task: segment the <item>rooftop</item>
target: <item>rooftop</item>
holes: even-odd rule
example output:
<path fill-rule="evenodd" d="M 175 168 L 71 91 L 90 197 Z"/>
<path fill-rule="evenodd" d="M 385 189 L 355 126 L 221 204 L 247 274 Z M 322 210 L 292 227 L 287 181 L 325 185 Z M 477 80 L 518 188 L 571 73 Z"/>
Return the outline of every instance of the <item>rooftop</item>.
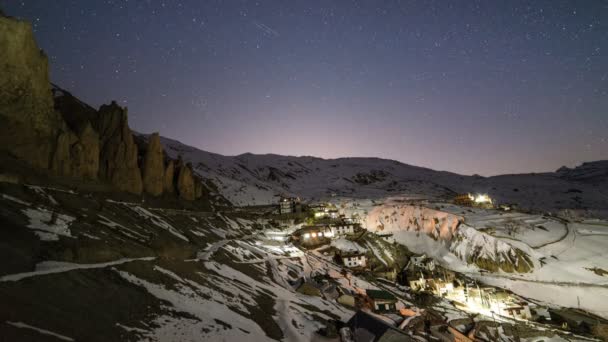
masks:
<path fill-rule="evenodd" d="M 366 292 L 367 296 L 373 299 L 377 299 L 388 300 L 397 301 L 397 299 L 394 295 L 389 292 L 383 290 L 379 290 L 367 289 Z"/>
<path fill-rule="evenodd" d="M 378 317 L 370 313 L 359 310 L 349 321 L 347 324 L 352 330 L 356 341 L 364 340 L 393 342 L 402 341 L 400 342 L 416 341 L 404 331 L 392 326 Z"/>

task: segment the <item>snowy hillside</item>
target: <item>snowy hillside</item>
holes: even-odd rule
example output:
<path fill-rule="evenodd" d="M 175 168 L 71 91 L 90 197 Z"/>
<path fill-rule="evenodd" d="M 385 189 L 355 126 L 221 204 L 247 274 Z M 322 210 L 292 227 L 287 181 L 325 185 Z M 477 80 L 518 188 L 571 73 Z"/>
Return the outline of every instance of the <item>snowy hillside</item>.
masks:
<path fill-rule="evenodd" d="M 507 288 L 523 296 L 549 303 L 571 307 L 579 307 L 608 318 L 608 260 L 605 255 L 608 244 L 608 222 L 600 220 L 567 220 L 550 216 L 463 207 L 437 202 L 414 202 L 410 203 L 397 197 L 380 201 L 341 199 L 334 201 L 346 216 L 356 215 L 362 218 L 363 226 L 371 232 L 391 233 L 394 241 L 406 246 L 412 251 L 432 257 L 447 268 L 470 276 L 492 285 Z"/>
<path fill-rule="evenodd" d="M 353 310 L 321 297 L 304 295 L 295 291 L 303 277 L 311 277 L 328 265 L 310 260 L 300 250 L 288 245 L 267 245 L 260 228 L 267 227 L 267 219 L 253 220 L 215 212 L 149 208 L 140 203 L 118 201 L 49 187 L 22 186 L 0 183 L 0 199 L 3 227 L 0 252 L 3 261 L 0 270 L 0 340 L 13 341 L 179 341 L 309 341 L 319 338 L 318 331 L 334 321 L 346 321 L 353 315 Z M 334 271 L 337 277 L 343 277 L 339 271 Z"/>
<path fill-rule="evenodd" d="M 417 195 L 432 199 L 447 199 L 457 193 L 476 192 L 487 193 L 499 203 L 517 203 L 523 208 L 557 211 L 564 209 L 578 209 L 578 214 L 592 212 L 591 216 L 608 217 L 608 209 L 605 204 L 608 199 L 608 183 L 602 180 L 608 172 L 608 161 L 587 163 L 576 169 L 562 169 L 554 173 L 509 175 L 491 177 L 467 176 L 408 165 L 396 161 L 374 158 L 356 158 L 324 159 L 312 157 L 243 154 L 238 156 L 224 156 L 200 150 L 163 137 L 162 142 L 167 153 L 172 157 L 180 155 L 187 161 L 191 162 L 198 173 L 216 184 L 222 195 L 236 205 L 268 204 L 276 201 L 276 196 L 283 195 L 299 196 L 309 200 L 328 198 L 333 195 L 357 198 L 378 198 L 399 194 Z"/>
<path fill-rule="evenodd" d="M 326 332 L 351 318 L 355 309 L 336 300 L 338 286 L 343 293 L 363 295 L 367 289 L 386 289 L 397 297 L 399 306 L 417 309 L 417 305 L 440 316 L 441 324 L 466 318 L 467 314 L 446 301 L 428 303 L 405 288 L 364 273 L 360 275 L 348 272 L 322 251 L 302 251 L 288 241 L 275 239 L 278 232 L 286 236 L 300 225 L 291 219 L 279 220 L 265 210 L 219 207 L 212 196 L 193 202 L 174 202 L 171 198 L 159 199 L 116 193 L 100 193 L 81 188 L 0 182 L 0 218 L 3 228 L 0 244 L 0 325 L 0 336 L 10 341 L 52 341 L 56 339 L 82 341 L 266 341 L 324 341 Z M 571 222 L 544 215 L 467 208 L 420 199 L 421 195 L 382 197 L 379 189 L 374 199 L 331 197 L 339 210 L 348 215 L 358 214 L 367 230 L 359 240 L 337 239 L 331 244 L 335 249 L 364 251 L 372 267 L 404 267 L 412 251 L 434 257 L 438 263 L 468 276 L 511 289 L 522 296 L 549 303 L 582 308 L 606 317 L 608 298 L 605 250 L 608 234 L 606 222 L 598 220 Z M 281 170 L 247 166 L 253 170 L 246 179 L 264 184 L 260 179 L 286 179 L 288 173 L 317 163 L 320 174 L 328 161 L 313 159 L 306 165 Z M 206 158 L 229 169 L 235 160 L 257 159 L 253 156 L 231 158 L 206 154 Z M 349 168 L 362 170 L 361 160 L 341 160 L 345 174 Z M 355 176 L 361 184 L 385 176 L 377 171 L 368 177 Z M 392 233 L 397 245 L 369 232 Z M 291 159 L 267 155 L 266 165 L 277 158 L 290 167 Z M 403 320 L 409 329 L 418 333 L 414 319 Z M 315 283 L 325 289 L 323 293 L 305 290 Z M 544 338 L 547 329 L 540 326 L 531 329 Z M 318 181 L 320 188 L 324 183 L 319 177 L 302 178 Z M 305 187 L 295 176 L 291 184 Z M 531 264 L 530 269 L 520 269 L 519 265 Z M 481 316 L 476 323 L 490 320 Z M 371 193 L 369 184 L 361 187 Z"/>

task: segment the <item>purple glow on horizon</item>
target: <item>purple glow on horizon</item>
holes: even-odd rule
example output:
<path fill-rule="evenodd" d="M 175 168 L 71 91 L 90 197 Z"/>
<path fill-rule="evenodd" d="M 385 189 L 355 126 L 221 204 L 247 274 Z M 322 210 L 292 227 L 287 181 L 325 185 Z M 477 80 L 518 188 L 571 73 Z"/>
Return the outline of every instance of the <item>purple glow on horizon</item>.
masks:
<path fill-rule="evenodd" d="M 604 1 L 528 1 L 385 2 L 330 2 L 324 1 L 204 2 L 191 0 L 179 2 L 55 2 L 41 1 L 9 2 L 4 12 L 34 22 L 37 40 L 49 57 L 53 81 L 95 107 L 114 99 L 129 107 L 130 123 L 134 130 L 161 134 L 211 152 L 232 155 L 248 152 L 315 156 L 329 158 L 356 156 L 391 158 L 408 164 L 461 173 L 489 175 L 509 173 L 552 171 L 563 165 L 573 166 L 584 161 L 608 159 L 608 5 Z"/>

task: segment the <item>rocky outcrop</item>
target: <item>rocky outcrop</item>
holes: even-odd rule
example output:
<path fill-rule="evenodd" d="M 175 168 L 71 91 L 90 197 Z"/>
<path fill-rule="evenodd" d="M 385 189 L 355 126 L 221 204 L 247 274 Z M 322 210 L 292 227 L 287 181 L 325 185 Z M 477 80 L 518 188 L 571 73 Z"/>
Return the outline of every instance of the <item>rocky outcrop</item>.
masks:
<path fill-rule="evenodd" d="M 425 207 L 399 203 L 390 203 L 382 205 L 376 206 L 365 216 L 364 225 L 370 229 L 374 229 L 378 231 L 392 232 L 399 231 L 420 232 L 425 234 L 435 240 L 450 241 L 453 237 L 464 218 L 461 216 Z"/>
<path fill-rule="evenodd" d="M 194 177 L 191 165 L 184 165 L 180 159 L 178 168 L 172 160 L 166 167 L 159 133 L 152 134 L 146 143 L 144 138 L 138 138 L 138 146 L 128 125 L 127 109 L 121 107 L 114 102 L 109 105 L 103 105 L 97 110 L 80 101 L 68 92 L 49 82 L 47 57 L 36 45 L 31 24 L 0 15 L 0 152 L 24 161 L 37 168 L 46 169 L 57 175 L 89 180 L 99 179 L 109 181 L 118 190 L 140 195 L 143 191 L 154 196 L 177 191 L 181 199 L 192 200 L 201 197 L 203 190 L 200 180 Z"/>
<path fill-rule="evenodd" d="M 128 125 L 127 109 L 119 107 L 114 101 L 109 105 L 102 105 L 99 110 L 97 122 L 97 130 L 100 136 L 100 144 L 101 148 L 100 157 L 99 176 L 110 181 L 117 189 L 135 194 L 141 194 L 143 188 L 140 170 L 138 166 L 138 160 L 137 147 L 134 142 L 133 137 Z"/>
<path fill-rule="evenodd" d="M 164 168 L 163 151 L 159 135 L 158 133 L 153 133 L 149 138 L 148 144 L 144 160 L 143 173 L 143 184 L 145 192 L 154 196 L 158 196 L 163 193 L 164 185 Z"/>
<path fill-rule="evenodd" d="M 459 228 L 450 246 L 450 251 L 468 264 L 475 264 L 480 268 L 492 272 L 497 272 L 500 270 L 507 273 L 526 273 L 531 271 L 534 266 L 529 254 L 506 241 L 502 240 L 478 230 L 463 223 Z"/>
<path fill-rule="evenodd" d="M 191 164 L 184 165 L 180 158 L 178 162 L 179 168 L 178 167 L 177 188 L 179 197 L 186 200 L 195 200 L 195 184 Z"/>
<path fill-rule="evenodd" d="M 49 168 L 51 158 L 55 150 L 55 144 L 59 138 L 64 141 L 66 137 L 58 138 L 65 125 L 58 113 L 53 110 L 53 102 L 48 75 L 48 63 L 46 55 L 37 47 L 30 24 L 16 19 L 0 16 L 0 149 L 37 167 L 44 168 Z"/>
<path fill-rule="evenodd" d="M 56 174 L 63 176 L 70 176 L 71 172 L 70 145 L 77 139 L 71 132 L 64 131 L 60 132 L 54 145 L 55 147 L 52 158 L 51 163 L 51 170 Z"/>
<path fill-rule="evenodd" d="M 175 191 L 174 176 L 174 168 L 175 168 L 173 160 L 170 160 L 165 170 L 163 177 L 163 191 L 166 193 L 174 193 Z"/>
<path fill-rule="evenodd" d="M 82 121 L 79 127 L 72 127 L 67 124 L 61 113 L 55 110 L 48 74 L 48 59 L 37 47 L 31 27 L 28 23 L 5 17 L 0 18 L 0 148 L 38 168 L 49 169 L 58 175 L 82 178 L 96 178 L 99 154 L 99 144 L 97 136 L 88 121 Z"/>
<path fill-rule="evenodd" d="M 195 198 L 197 199 L 202 197 L 203 193 L 203 187 L 202 180 L 197 177 L 194 178 L 195 192 Z"/>
<path fill-rule="evenodd" d="M 71 147 L 71 174 L 76 177 L 86 179 L 96 179 L 98 174 L 100 149 L 99 144 L 99 136 L 93 129 L 91 124 L 87 122 L 80 132 L 78 137 L 78 141 Z"/>

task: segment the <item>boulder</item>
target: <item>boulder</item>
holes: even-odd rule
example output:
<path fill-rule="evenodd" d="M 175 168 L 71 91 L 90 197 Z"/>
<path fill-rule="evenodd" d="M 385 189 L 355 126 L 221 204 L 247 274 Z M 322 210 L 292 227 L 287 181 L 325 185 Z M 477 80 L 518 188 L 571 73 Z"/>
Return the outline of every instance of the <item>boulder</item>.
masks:
<path fill-rule="evenodd" d="M 175 188 L 174 179 L 174 164 L 173 160 L 170 160 L 165 170 L 163 178 L 163 191 L 166 193 L 173 193 Z"/>
<path fill-rule="evenodd" d="M 158 196 L 162 194 L 164 186 L 164 168 L 163 151 L 159 135 L 158 133 L 154 133 L 150 136 L 144 160 L 143 173 L 143 184 L 145 192 L 154 196 Z"/>
<path fill-rule="evenodd" d="M 178 193 L 180 198 L 187 200 L 195 200 L 195 187 L 193 173 L 191 166 L 191 164 L 183 165 L 183 163 L 179 163 L 181 164 L 178 171 L 177 187 Z"/>
<path fill-rule="evenodd" d="M 141 174 L 138 164 L 138 159 L 137 148 L 128 125 L 127 108 L 122 108 L 115 103 L 117 102 L 113 102 L 109 105 L 102 105 L 99 110 L 96 126 L 100 137 L 99 177 L 110 181 L 118 190 L 125 191 L 135 194 L 141 194 L 143 189 Z"/>

